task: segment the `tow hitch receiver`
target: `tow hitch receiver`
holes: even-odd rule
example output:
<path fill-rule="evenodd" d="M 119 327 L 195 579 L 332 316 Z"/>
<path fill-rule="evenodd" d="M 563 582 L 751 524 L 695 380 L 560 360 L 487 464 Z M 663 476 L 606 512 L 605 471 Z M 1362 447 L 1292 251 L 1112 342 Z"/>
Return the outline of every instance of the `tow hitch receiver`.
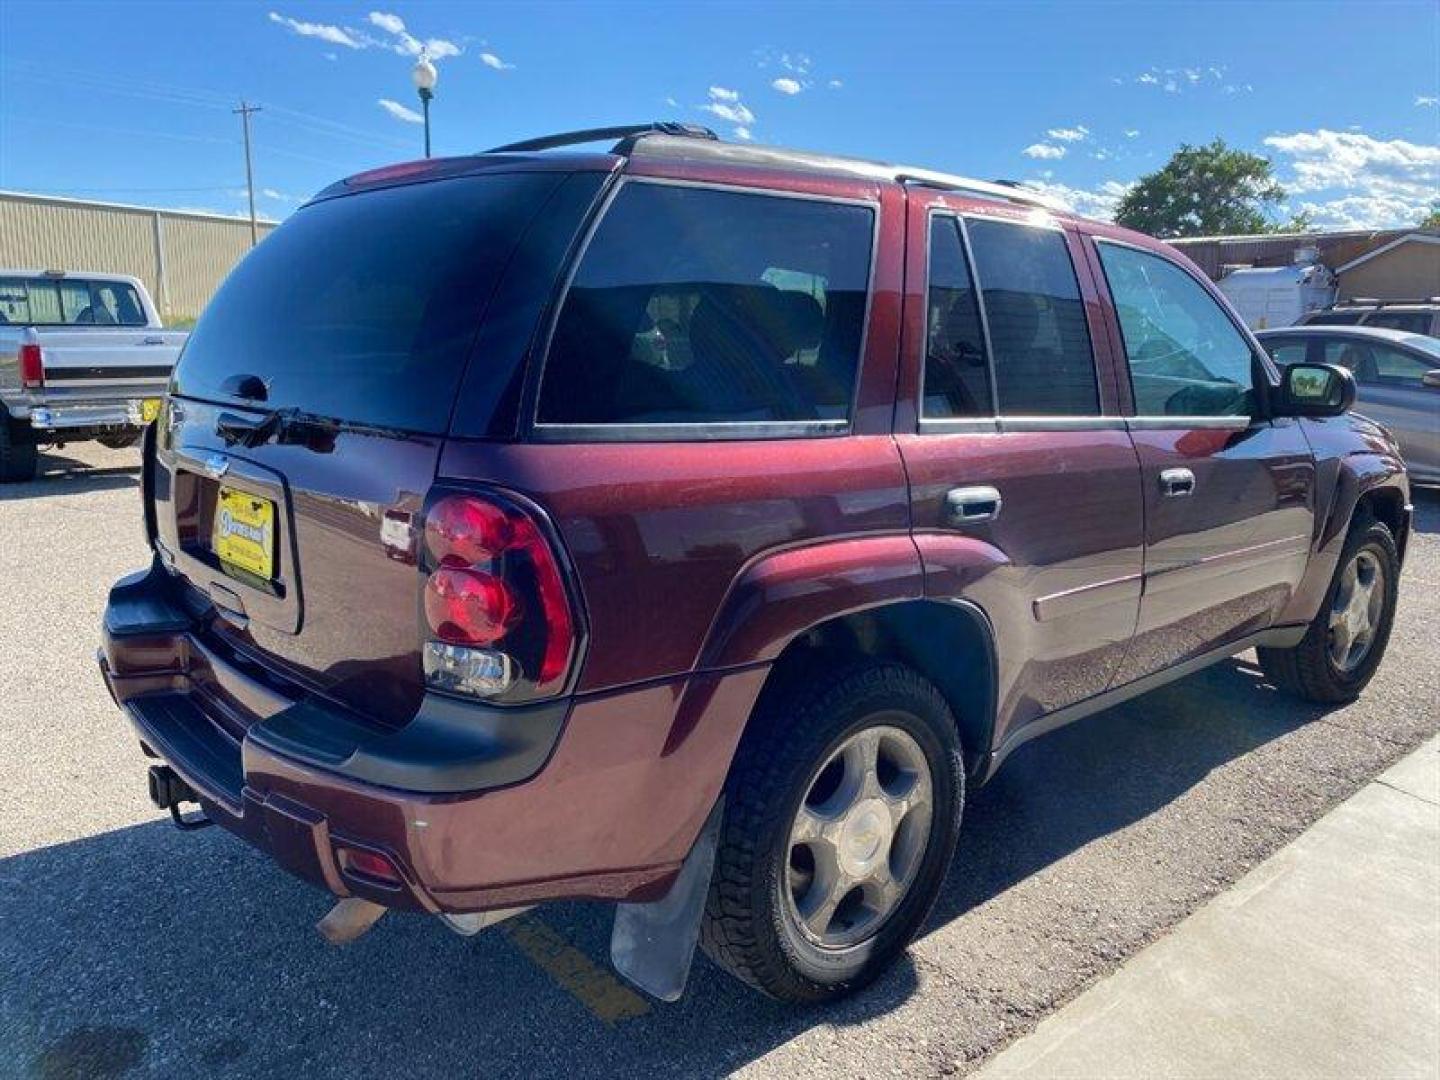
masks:
<path fill-rule="evenodd" d="M 167 765 L 154 765 L 148 769 L 148 785 L 150 800 L 160 809 L 168 810 L 175 826 L 182 830 L 195 830 L 214 823 L 202 813 L 188 817 L 181 814 L 180 804 L 187 802 L 199 803 L 198 797 L 192 788 Z"/>

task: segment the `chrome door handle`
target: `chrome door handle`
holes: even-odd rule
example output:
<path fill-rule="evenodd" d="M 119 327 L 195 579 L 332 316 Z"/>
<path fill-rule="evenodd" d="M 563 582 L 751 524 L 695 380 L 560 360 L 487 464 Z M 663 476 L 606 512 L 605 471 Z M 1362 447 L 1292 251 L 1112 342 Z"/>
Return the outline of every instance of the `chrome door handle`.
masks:
<path fill-rule="evenodd" d="M 1163 494 L 1168 497 L 1181 497 L 1188 496 L 1194 493 L 1196 485 L 1196 480 L 1192 471 L 1185 468 L 1174 468 L 1165 470 L 1160 473 L 1159 480 Z"/>
<path fill-rule="evenodd" d="M 951 489 L 945 496 L 945 518 L 950 525 L 965 525 L 994 520 L 999 516 L 1003 504 L 1001 496 L 997 489 L 991 486 L 977 486 Z"/>

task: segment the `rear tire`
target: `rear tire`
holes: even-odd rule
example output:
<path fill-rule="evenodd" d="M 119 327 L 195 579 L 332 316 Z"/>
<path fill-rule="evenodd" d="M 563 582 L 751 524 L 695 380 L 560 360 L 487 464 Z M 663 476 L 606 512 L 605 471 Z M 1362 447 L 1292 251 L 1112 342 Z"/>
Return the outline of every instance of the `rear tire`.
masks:
<path fill-rule="evenodd" d="M 1392 627 L 1397 598 L 1400 561 L 1393 537 L 1388 527 L 1362 510 L 1353 521 L 1325 599 L 1300 644 L 1289 648 L 1258 648 L 1257 653 L 1262 670 L 1276 685 L 1308 701 L 1324 704 L 1347 703 L 1356 699 L 1374 675 L 1384 655 Z"/>
<path fill-rule="evenodd" d="M 30 430 L 4 413 L 0 406 L 0 482 L 21 482 L 34 480 L 38 467 L 38 449 Z"/>
<path fill-rule="evenodd" d="M 954 851 L 964 802 L 964 770 L 956 723 L 939 690 L 913 670 L 896 664 L 869 664 L 822 675 L 764 699 L 743 740 L 728 782 L 726 811 L 700 938 L 707 955 L 730 974 L 773 997 L 792 1002 L 819 1002 L 844 996 L 874 980 L 902 953 L 933 906 Z"/>

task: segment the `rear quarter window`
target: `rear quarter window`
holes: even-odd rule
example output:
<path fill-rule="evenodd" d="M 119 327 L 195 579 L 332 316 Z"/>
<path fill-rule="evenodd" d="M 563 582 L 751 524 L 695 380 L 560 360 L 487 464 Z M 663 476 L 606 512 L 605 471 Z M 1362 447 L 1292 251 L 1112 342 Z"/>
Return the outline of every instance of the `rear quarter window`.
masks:
<path fill-rule="evenodd" d="M 694 186 L 628 181 L 620 189 L 589 242 L 563 300 L 545 362 L 536 417 L 540 425 L 737 425 L 848 420 L 862 345 L 875 218 L 872 206 Z"/>

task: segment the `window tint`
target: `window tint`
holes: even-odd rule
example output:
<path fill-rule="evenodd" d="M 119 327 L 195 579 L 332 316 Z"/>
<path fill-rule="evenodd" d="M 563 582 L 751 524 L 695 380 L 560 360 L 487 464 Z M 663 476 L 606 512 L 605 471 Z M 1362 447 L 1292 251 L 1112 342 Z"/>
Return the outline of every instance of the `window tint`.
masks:
<path fill-rule="evenodd" d="M 302 208 L 257 246 L 229 276 L 195 327 L 174 375 L 178 394 L 227 400 L 223 384 L 234 375 L 251 374 L 268 384 L 267 407 L 292 407 L 323 416 L 426 433 L 444 433 L 482 314 L 497 280 L 525 230 L 563 178 L 556 172 L 462 177 L 381 189 L 324 200 Z M 475 363 L 513 363 L 519 358 L 486 355 Z M 534 288 L 551 288 L 548 278 Z"/>
<path fill-rule="evenodd" d="M 1423 334 L 1430 334 L 1431 314 L 1424 312 L 1377 312 L 1364 320 L 1364 325 Z"/>
<path fill-rule="evenodd" d="M 1431 360 L 1397 349 L 1364 341 L 1348 341 L 1341 339 L 1330 339 L 1325 342 L 1324 357 L 1325 362 L 1337 364 L 1351 370 L 1360 385 L 1420 386 L 1425 373 L 1440 365 L 1440 359 Z"/>
<path fill-rule="evenodd" d="M 1062 232 L 987 219 L 970 219 L 966 224 L 989 327 L 1000 414 L 1015 416 L 1094 416 L 1100 412 L 1091 344 L 1077 281 Z"/>
<path fill-rule="evenodd" d="M 142 326 L 146 324 L 145 312 L 134 287 L 126 283 L 68 278 L 7 278 L 0 281 L 0 323 L 31 325 L 107 325 Z"/>
<path fill-rule="evenodd" d="M 631 182 L 622 187 L 591 240 L 563 302 L 546 360 L 538 411 L 541 423 L 626 424 L 834 420 L 847 418 L 861 349 L 872 242 L 873 210 L 863 206 L 673 185 Z"/>
<path fill-rule="evenodd" d="M 1099 243 L 1101 259 L 1120 322 L 1134 392 L 1136 413 L 1141 416 L 1246 416 L 1254 412 L 1253 359 L 1250 346 L 1217 302 L 1187 273 L 1164 258 L 1128 247 Z"/>
<path fill-rule="evenodd" d="M 934 418 L 992 416 L 993 406 L 978 303 L 964 255 L 957 219 L 947 216 L 934 216 L 930 226 L 929 268 L 923 416 Z"/>

